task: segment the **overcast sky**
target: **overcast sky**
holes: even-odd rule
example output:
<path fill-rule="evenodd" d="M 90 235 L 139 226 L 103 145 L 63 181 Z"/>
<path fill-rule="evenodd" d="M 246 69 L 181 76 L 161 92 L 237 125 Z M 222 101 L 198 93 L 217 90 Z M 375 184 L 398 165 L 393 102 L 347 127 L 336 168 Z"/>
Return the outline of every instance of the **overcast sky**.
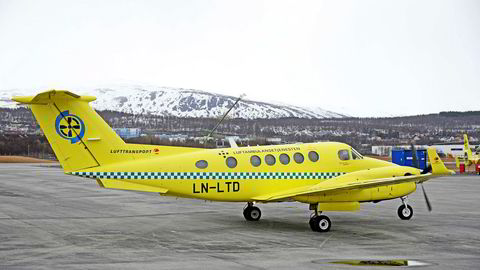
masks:
<path fill-rule="evenodd" d="M 453 110 L 480 110 L 480 0 L 379 1 L 277 1 L 234 1 L 180 0 L 158 1 L 44 1 L 0 0 L 0 89 L 25 88 L 43 90 L 50 88 L 75 90 L 79 88 L 131 83 L 199 89 L 230 95 L 246 93 L 248 99 L 271 101 L 304 106 L 315 106 L 356 116 L 382 116 L 405 115 Z"/>

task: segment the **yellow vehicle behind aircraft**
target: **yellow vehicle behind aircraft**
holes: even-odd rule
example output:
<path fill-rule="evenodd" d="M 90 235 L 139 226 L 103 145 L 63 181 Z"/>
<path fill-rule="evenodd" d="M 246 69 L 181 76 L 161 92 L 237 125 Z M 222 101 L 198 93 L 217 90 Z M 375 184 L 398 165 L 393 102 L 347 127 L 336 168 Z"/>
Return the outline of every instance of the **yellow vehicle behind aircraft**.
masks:
<path fill-rule="evenodd" d="M 361 203 L 401 198 L 402 203 L 398 209 L 400 219 L 411 219 L 413 210 L 406 200 L 407 195 L 415 191 L 417 185 L 438 175 L 451 173 L 439 158 L 434 149 L 428 149 L 432 172 L 423 172 L 416 168 L 399 166 L 392 163 L 363 156 L 347 144 L 330 142 L 215 149 L 210 149 L 130 144 L 126 144 L 89 105 L 96 97 L 79 96 L 67 91 L 50 90 L 34 96 L 14 97 L 15 101 L 29 105 L 54 151 L 66 174 L 94 179 L 104 188 L 153 192 L 164 195 L 216 201 L 247 202 L 243 214 L 248 221 L 258 221 L 261 216 L 261 210 L 253 204 L 288 201 L 296 201 L 309 204 L 313 212 L 309 222 L 312 231 L 326 232 L 331 228 L 331 220 L 321 213 L 325 211 L 358 211 Z M 430 205 L 424 192 L 429 210 Z"/>
<path fill-rule="evenodd" d="M 478 164 L 480 160 L 480 155 L 476 154 L 478 153 L 473 154 L 469 144 L 468 137 L 467 133 L 463 135 L 464 139 L 464 156 L 463 160 L 467 163 L 466 166 L 470 166 L 472 164 Z"/>

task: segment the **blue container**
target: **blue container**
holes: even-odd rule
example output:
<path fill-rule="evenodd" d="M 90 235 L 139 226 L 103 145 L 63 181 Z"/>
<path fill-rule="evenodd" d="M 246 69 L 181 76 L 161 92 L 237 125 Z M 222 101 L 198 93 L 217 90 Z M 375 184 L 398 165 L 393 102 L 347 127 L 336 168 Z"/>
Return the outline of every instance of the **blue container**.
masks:
<path fill-rule="evenodd" d="M 416 167 L 413 164 L 412 150 L 396 149 L 392 149 L 392 162 L 399 165 L 404 166 Z M 418 168 L 424 170 L 427 166 L 427 154 L 426 150 L 422 149 L 418 149 L 416 150 L 417 156 Z"/>

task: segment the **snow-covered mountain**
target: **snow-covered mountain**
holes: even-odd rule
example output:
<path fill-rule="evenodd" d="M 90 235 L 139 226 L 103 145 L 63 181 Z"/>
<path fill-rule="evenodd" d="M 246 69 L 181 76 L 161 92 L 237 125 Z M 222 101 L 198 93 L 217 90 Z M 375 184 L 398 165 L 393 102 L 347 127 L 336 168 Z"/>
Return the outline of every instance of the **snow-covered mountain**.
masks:
<path fill-rule="evenodd" d="M 224 114 L 232 104 L 236 101 L 237 97 L 222 95 L 198 90 L 177 88 L 160 87 L 124 86 L 114 86 L 116 87 L 97 88 L 88 90 L 72 91 L 78 94 L 95 96 L 98 99 L 90 104 L 97 110 L 111 110 L 137 114 L 150 114 L 166 116 L 191 117 L 218 117 Z M 335 118 L 346 117 L 344 115 L 318 108 L 306 108 L 295 106 L 277 104 L 247 100 L 241 100 L 229 114 L 230 117 L 247 119 L 266 118 L 296 117 L 301 118 Z M 16 89 L 14 90 L 0 90 L 0 107 L 16 108 L 17 104 L 9 99 L 14 96 L 34 95 L 40 91 Z"/>

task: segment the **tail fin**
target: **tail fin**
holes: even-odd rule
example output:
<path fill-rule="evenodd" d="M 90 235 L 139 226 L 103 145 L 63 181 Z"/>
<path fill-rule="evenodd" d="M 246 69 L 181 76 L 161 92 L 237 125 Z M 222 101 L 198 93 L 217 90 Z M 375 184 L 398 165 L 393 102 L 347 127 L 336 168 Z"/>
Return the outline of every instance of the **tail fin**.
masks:
<path fill-rule="evenodd" d="M 430 147 L 427 149 L 429 161 L 432 167 L 432 174 L 443 174 L 441 175 L 448 174 L 454 174 L 456 173 L 452 170 L 447 169 L 445 165 L 438 155 L 435 148 L 434 147 Z"/>
<path fill-rule="evenodd" d="M 464 152 L 465 154 L 468 158 L 468 160 L 472 160 L 473 156 L 471 148 L 470 148 L 467 134 L 462 135 L 464 136 Z"/>
<path fill-rule="evenodd" d="M 67 91 L 61 91 L 51 90 L 33 96 L 21 97 L 14 97 L 13 100 L 21 103 L 28 104 L 54 151 L 60 163 L 66 172 L 74 171 L 132 159 L 130 155 L 111 155 L 111 149 L 117 149 L 122 148 L 125 144 L 122 140 L 94 110 L 90 107 L 88 103 L 95 100 L 95 97 L 87 96 L 79 96 Z"/>

